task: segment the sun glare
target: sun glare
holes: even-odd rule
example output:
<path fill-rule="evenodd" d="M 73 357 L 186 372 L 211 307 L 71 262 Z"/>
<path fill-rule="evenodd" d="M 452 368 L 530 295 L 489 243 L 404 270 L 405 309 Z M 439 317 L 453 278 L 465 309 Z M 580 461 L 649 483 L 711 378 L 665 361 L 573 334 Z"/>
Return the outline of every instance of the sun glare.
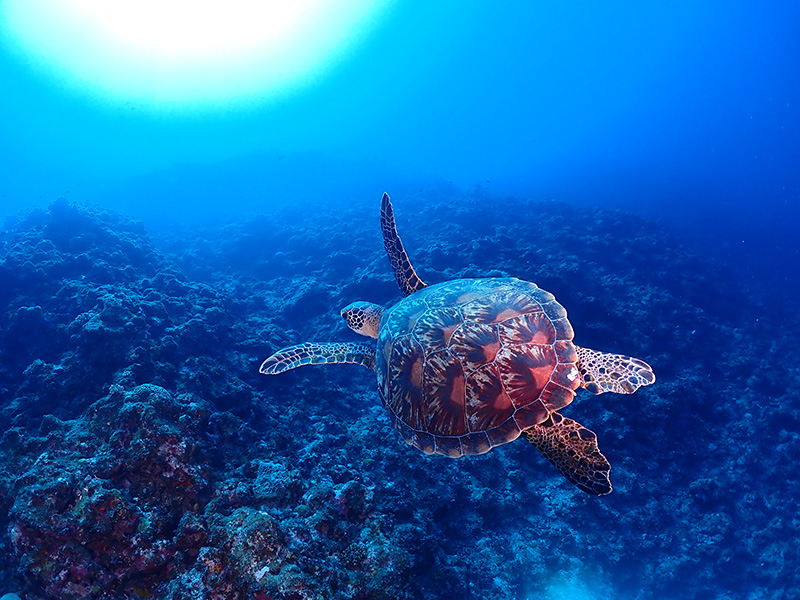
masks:
<path fill-rule="evenodd" d="M 388 3 L 369 0 L 6 0 L 0 4 L 0 26 L 17 51 L 33 59 L 35 64 L 73 86 L 111 99 L 136 100 L 152 105 L 199 104 L 225 104 L 275 96 L 302 85 L 323 73 L 350 48 L 373 23 Z"/>

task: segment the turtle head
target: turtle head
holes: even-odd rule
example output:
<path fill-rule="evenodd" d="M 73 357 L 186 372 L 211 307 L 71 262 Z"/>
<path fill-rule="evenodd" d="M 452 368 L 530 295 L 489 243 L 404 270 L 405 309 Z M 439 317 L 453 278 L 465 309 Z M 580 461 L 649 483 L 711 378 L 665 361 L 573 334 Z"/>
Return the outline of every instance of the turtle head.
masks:
<path fill-rule="evenodd" d="M 384 312 L 384 308 L 376 304 L 360 301 L 350 304 L 341 310 L 341 315 L 349 327 L 355 332 L 368 337 L 377 338 L 379 333 L 381 320 Z"/>

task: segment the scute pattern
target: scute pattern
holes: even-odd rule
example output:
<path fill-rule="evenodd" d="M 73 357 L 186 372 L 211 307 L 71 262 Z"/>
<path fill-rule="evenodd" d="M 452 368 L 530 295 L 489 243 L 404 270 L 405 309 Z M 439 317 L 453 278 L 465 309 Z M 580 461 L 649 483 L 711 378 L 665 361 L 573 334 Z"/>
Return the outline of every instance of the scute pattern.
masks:
<path fill-rule="evenodd" d="M 424 384 L 423 410 L 425 430 L 432 433 L 445 432 L 449 435 L 461 436 L 467 432 L 465 410 L 465 381 L 461 364 L 446 351 L 441 351 L 428 356 L 423 372 Z"/>
<path fill-rule="evenodd" d="M 388 387 L 389 393 L 387 405 L 391 412 L 415 430 L 422 430 L 424 421 L 422 414 L 423 407 L 422 382 L 422 375 L 425 363 L 423 350 L 411 335 L 407 335 L 399 338 L 393 345 L 389 364 Z"/>
<path fill-rule="evenodd" d="M 514 316 L 498 324 L 498 329 L 501 340 L 507 344 L 526 344 L 531 343 L 552 345 L 556 339 L 556 330 L 548 318 L 542 312 L 536 312 Z"/>
<path fill-rule="evenodd" d="M 523 431 L 545 421 L 551 413 L 570 403 L 580 382 L 572 331 L 564 310 L 549 293 L 530 283 L 511 278 L 452 281 L 419 289 L 385 313 L 377 345 L 376 364 L 380 394 L 395 426 L 407 442 L 426 452 L 455 457 L 486 452 L 492 447 L 515 440 Z"/>
<path fill-rule="evenodd" d="M 416 320 L 412 333 L 419 342 L 431 352 L 446 348 L 454 332 L 463 321 L 455 308 L 444 308 L 434 311 L 428 311 Z"/>
<path fill-rule="evenodd" d="M 515 408 L 500 380 L 497 364 L 489 363 L 474 371 L 467 379 L 466 396 L 466 410 L 468 426 L 471 431 L 483 431 L 500 425 L 514 414 Z"/>
<path fill-rule="evenodd" d="M 540 398 L 545 388 L 548 384 L 555 365 L 555 354 L 550 346 L 543 345 L 526 344 L 524 345 L 505 345 L 498 354 L 496 361 L 500 369 L 501 380 L 515 406 L 519 408 L 528 403 L 533 399 Z"/>
<path fill-rule="evenodd" d="M 518 315 L 528 313 L 541 313 L 540 304 L 530 297 L 515 290 L 502 287 L 494 293 L 477 298 L 463 305 L 460 311 L 465 320 L 481 323 L 497 323 Z"/>
<path fill-rule="evenodd" d="M 501 346 L 496 327 L 467 321 L 458 328 L 452 337 L 449 347 L 449 351 L 462 365 L 465 372 L 470 373 L 485 364 L 494 361 Z"/>

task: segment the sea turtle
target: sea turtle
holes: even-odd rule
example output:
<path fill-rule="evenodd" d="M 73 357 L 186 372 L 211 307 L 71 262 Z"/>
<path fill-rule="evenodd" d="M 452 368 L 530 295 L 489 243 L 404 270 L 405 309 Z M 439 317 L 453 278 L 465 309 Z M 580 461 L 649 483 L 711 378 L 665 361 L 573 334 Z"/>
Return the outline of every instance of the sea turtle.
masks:
<path fill-rule="evenodd" d="M 388 194 L 382 195 L 381 226 L 385 248 L 404 299 L 387 309 L 368 302 L 354 302 L 340 311 L 349 328 L 378 342 L 309 342 L 281 349 L 264 361 L 259 371 L 270 376 L 305 364 L 356 363 L 375 370 L 380 397 L 394 425 L 406 442 L 429 454 L 436 453 L 452 457 L 480 454 L 522 436 L 534 445 L 570 481 L 588 494 L 601 495 L 611 492 L 610 464 L 599 450 L 595 433 L 557 412 L 572 401 L 579 386 L 594 394 L 609 392 L 629 394 L 656 381 L 651 366 L 639 359 L 582 348 L 573 344 L 573 330 L 562 307 L 550 293 L 529 282 L 513 278 L 460 279 L 426 286 L 412 267 L 396 229 L 393 208 Z"/>

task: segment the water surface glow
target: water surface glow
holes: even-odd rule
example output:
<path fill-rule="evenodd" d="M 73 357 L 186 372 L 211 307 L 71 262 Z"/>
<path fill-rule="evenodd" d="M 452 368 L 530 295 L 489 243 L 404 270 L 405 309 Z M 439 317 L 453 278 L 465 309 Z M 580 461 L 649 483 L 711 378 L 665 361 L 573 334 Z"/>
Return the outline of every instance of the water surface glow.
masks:
<path fill-rule="evenodd" d="M 9 0 L 0 7 L 0 25 L 17 51 L 64 84 L 105 100 L 134 101 L 153 106 L 227 104 L 277 96 L 313 81 L 333 65 L 375 21 L 388 4 L 357 0 L 293 0 L 289 3 L 278 0 L 139 0 L 135 2 L 99 0 Z"/>

